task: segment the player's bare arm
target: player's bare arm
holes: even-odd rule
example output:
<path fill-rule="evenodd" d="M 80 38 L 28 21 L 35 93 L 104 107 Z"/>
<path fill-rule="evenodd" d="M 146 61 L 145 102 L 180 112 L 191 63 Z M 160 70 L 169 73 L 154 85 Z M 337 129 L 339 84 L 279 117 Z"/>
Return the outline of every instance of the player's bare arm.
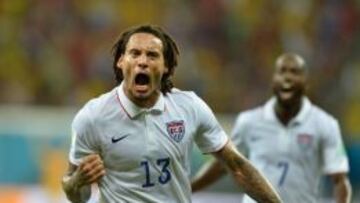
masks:
<path fill-rule="evenodd" d="M 243 188 L 246 193 L 258 202 L 275 203 L 282 202 L 279 196 L 268 181 L 261 174 L 249 161 L 236 150 L 232 142 L 228 142 L 220 151 L 214 153 L 215 156 L 220 160 L 224 162 L 238 183 Z"/>
<path fill-rule="evenodd" d="M 69 168 L 66 175 L 63 177 L 62 184 L 63 189 L 67 197 L 71 202 L 76 203 L 81 203 L 85 202 L 89 199 L 91 194 L 91 190 L 90 185 L 98 181 L 105 173 L 104 166 L 100 156 L 96 154 L 92 154 L 85 157 L 80 165 L 78 166 L 69 163 Z"/>
<path fill-rule="evenodd" d="M 348 178 L 346 173 L 336 173 L 338 174 L 334 174 L 330 175 L 331 178 L 334 184 L 334 192 L 335 198 L 337 203 L 350 203 L 351 201 L 352 189 Z"/>
<path fill-rule="evenodd" d="M 196 192 L 203 189 L 212 184 L 218 180 L 225 174 L 226 174 L 226 170 L 222 165 L 217 159 L 214 159 L 204 164 L 204 165 L 197 173 L 192 181 L 192 192 Z"/>

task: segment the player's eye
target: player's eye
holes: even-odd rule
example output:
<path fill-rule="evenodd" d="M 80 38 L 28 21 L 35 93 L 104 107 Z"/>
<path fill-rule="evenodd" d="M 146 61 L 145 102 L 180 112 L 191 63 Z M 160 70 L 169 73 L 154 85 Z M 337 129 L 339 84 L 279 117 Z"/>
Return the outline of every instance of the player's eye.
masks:
<path fill-rule="evenodd" d="M 140 55 L 142 53 L 138 50 L 133 50 L 135 49 L 131 50 L 130 49 L 129 53 L 132 57 L 136 57 Z"/>
<path fill-rule="evenodd" d="M 158 58 L 159 57 L 159 53 L 155 52 L 148 52 L 147 55 L 148 57 L 153 58 Z"/>
<path fill-rule="evenodd" d="M 277 71 L 278 74 L 284 74 L 286 71 L 286 69 L 284 68 L 279 68 Z"/>
<path fill-rule="evenodd" d="M 294 75 L 299 75 L 301 72 L 301 70 L 296 68 L 295 68 L 291 70 L 291 73 L 296 74 Z"/>

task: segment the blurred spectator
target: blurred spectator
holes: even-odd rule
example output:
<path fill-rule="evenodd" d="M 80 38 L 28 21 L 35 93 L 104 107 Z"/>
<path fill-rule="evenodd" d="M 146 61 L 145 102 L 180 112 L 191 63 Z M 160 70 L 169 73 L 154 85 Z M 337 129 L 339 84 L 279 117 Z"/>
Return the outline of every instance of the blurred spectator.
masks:
<path fill-rule="evenodd" d="M 0 102 L 39 105 L 81 105 L 89 98 L 112 87 L 114 83 L 111 65 L 111 44 L 107 38 L 116 39 L 118 31 L 125 27 L 141 23 L 154 23 L 167 27 L 181 46 L 182 59 L 176 80 L 178 88 L 195 89 L 218 112 L 235 112 L 258 105 L 266 99 L 270 90 L 261 88 L 269 84 L 273 58 L 283 51 L 297 52 L 305 56 L 313 73 L 310 94 L 314 101 L 338 117 L 350 127 L 346 130 L 353 132 L 360 140 L 359 130 L 354 130 L 355 123 L 360 122 L 351 115 L 358 109 L 359 97 L 357 91 L 349 91 L 349 84 L 355 84 L 359 77 L 359 62 L 357 58 L 359 54 L 359 1 L 352 0 L 276 1 L 243 0 L 239 1 L 213 0 L 190 1 L 144 0 L 77 1 L 63 0 L 36 0 L 28 1 L 15 0 L 0 2 Z"/>

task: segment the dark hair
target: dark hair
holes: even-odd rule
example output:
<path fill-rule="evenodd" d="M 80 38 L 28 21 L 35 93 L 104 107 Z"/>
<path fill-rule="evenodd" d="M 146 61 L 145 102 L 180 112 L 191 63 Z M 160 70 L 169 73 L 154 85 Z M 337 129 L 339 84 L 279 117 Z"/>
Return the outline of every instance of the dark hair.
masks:
<path fill-rule="evenodd" d="M 168 72 L 164 74 L 161 80 L 161 92 L 164 94 L 171 91 L 172 87 L 174 86 L 170 78 L 174 74 L 174 70 L 178 63 L 179 50 L 176 44 L 173 39 L 158 26 L 150 25 L 141 25 L 139 26 L 130 28 L 122 33 L 117 41 L 114 45 L 112 51 L 114 59 L 113 64 L 113 69 L 115 74 L 115 78 L 117 82 L 117 85 L 121 83 L 123 79 L 123 75 L 122 70 L 117 67 L 117 62 L 121 56 L 125 53 L 126 47 L 129 40 L 132 35 L 138 33 L 147 33 L 151 34 L 155 36 L 161 40 L 163 45 L 163 54 L 165 62 L 165 66 L 168 68 Z"/>

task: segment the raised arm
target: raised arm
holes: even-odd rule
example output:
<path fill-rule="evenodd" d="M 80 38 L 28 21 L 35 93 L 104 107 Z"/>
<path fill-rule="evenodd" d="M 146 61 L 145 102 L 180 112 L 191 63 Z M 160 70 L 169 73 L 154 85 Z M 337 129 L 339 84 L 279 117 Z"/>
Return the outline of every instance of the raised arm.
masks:
<path fill-rule="evenodd" d="M 205 188 L 214 183 L 218 180 L 225 174 L 226 174 L 226 170 L 222 164 L 216 159 L 208 162 L 204 164 L 204 166 L 200 168 L 200 169 L 192 181 L 192 192 L 196 192 Z"/>
<path fill-rule="evenodd" d="M 349 180 L 346 173 L 335 173 L 337 174 L 333 174 L 329 175 L 331 178 L 334 184 L 334 192 L 335 198 L 337 203 L 350 203 L 351 201 L 352 190 L 351 187 Z"/>
<path fill-rule="evenodd" d="M 230 140 L 220 151 L 213 153 L 220 161 L 224 163 L 234 177 L 236 181 L 243 189 L 247 194 L 255 200 L 260 203 L 278 203 L 282 201 L 279 196 L 272 186 L 267 180 L 245 157 L 238 152 Z"/>
<path fill-rule="evenodd" d="M 99 155 L 93 154 L 85 157 L 82 163 L 78 166 L 69 163 L 69 168 L 62 180 L 62 186 L 65 193 L 69 201 L 73 203 L 85 203 L 90 198 L 91 194 L 91 184 L 99 180 L 105 173 L 104 167 Z"/>

